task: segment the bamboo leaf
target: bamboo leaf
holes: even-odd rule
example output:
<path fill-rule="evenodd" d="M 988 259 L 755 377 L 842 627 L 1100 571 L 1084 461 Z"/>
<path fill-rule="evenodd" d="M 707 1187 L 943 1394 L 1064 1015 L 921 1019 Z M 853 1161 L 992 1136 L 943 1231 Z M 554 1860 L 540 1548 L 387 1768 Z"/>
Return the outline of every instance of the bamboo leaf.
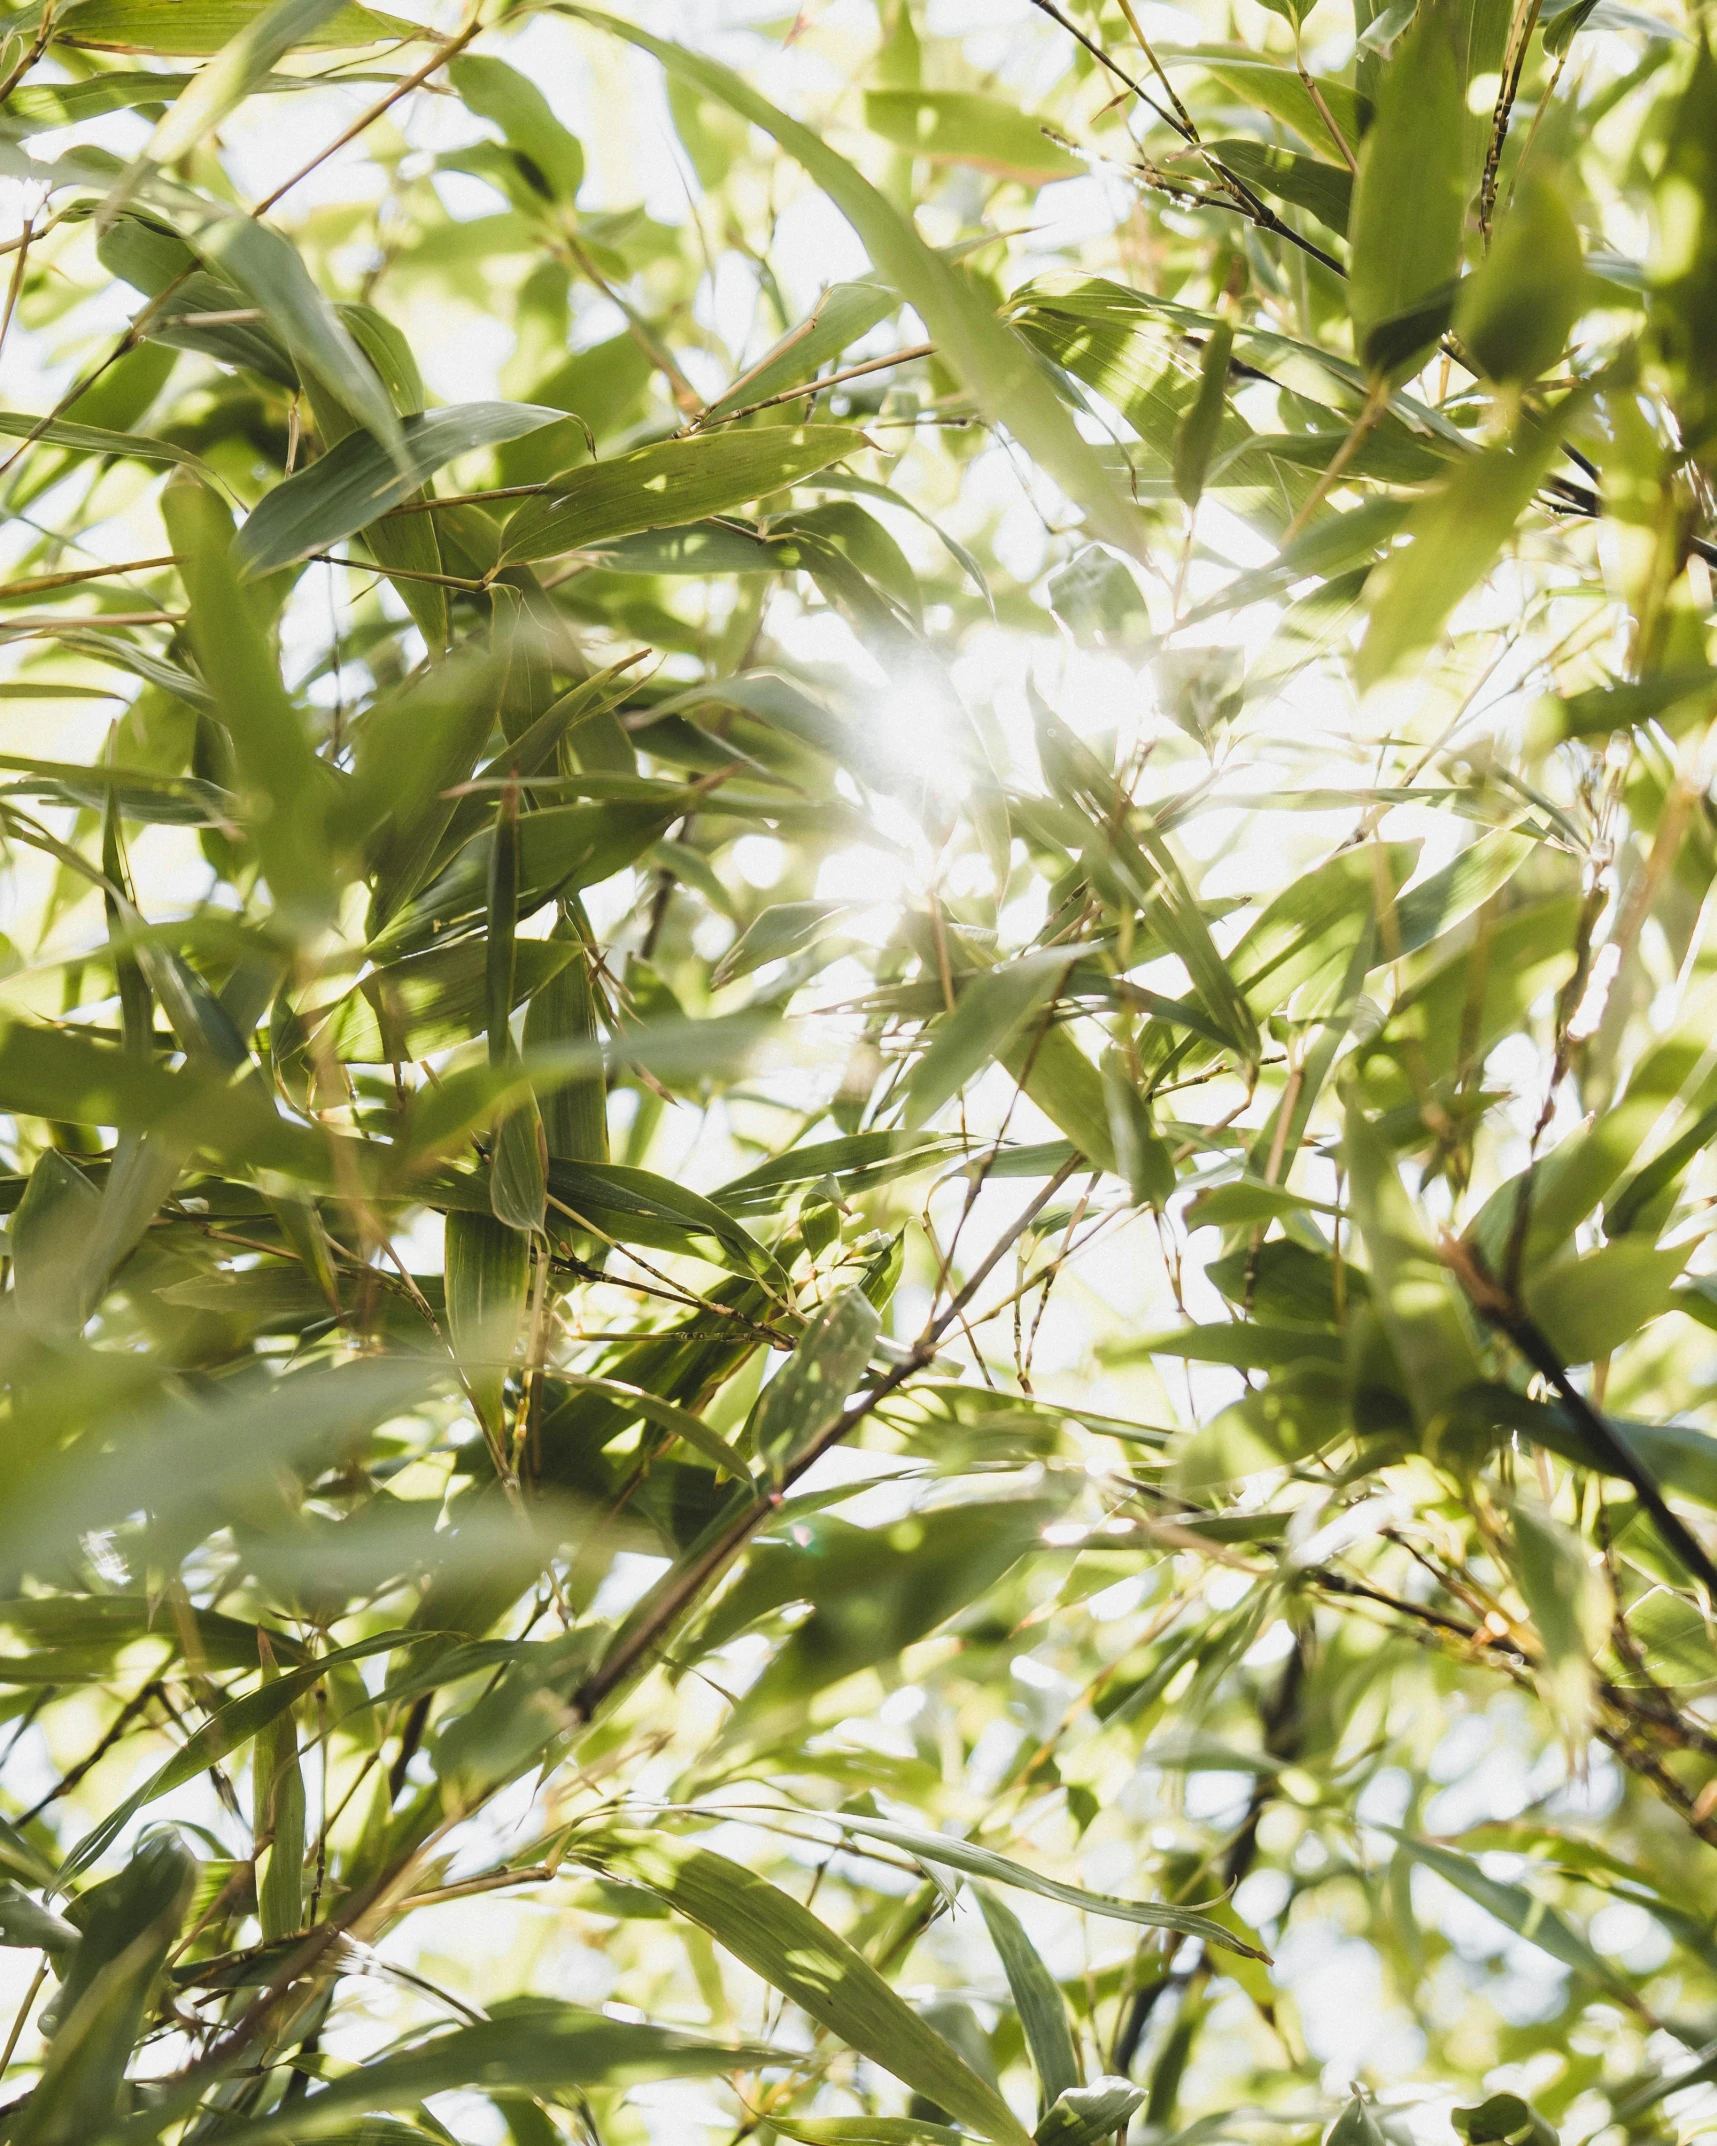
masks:
<path fill-rule="evenodd" d="M 163 498 L 163 509 L 190 600 L 190 626 L 201 667 L 232 741 L 263 866 L 282 908 L 298 911 L 308 928 L 325 918 L 333 895 L 326 831 L 329 793 L 299 716 L 286 694 L 251 601 L 243 593 L 234 567 L 232 523 L 223 504 L 197 480 L 176 476 Z"/>
<path fill-rule="evenodd" d="M 494 56 L 465 51 L 449 62 L 448 77 L 464 106 L 499 127 L 510 147 L 526 162 L 526 175 L 532 185 L 546 196 L 571 205 L 583 184 L 585 160 L 581 146 L 554 115 L 540 88 L 527 75 Z"/>
<path fill-rule="evenodd" d="M 1021 1027 L 1052 1002 L 1071 965 L 1071 956 L 1051 949 L 966 981 L 953 1009 L 933 1031 L 931 1046 L 915 1065 L 907 1083 L 906 1124 L 915 1130 L 1000 1056 Z"/>
<path fill-rule="evenodd" d="M 1571 409 L 1566 405 L 1543 416 L 1524 415 L 1513 439 L 1470 458 L 1415 508 L 1407 523 L 1408 546 L 1390 559 L 1367 592 L 1369 621 L 1355 667 L 1361 685 L 1370 685 L 1390 675 L 1437 639 L 1455 606 L 1485 575 L 1554 461 Z"/>
<path fill-rule="evenodd" d="M 1222 320 L 1209 337 L 1201 363 L 1199 392 L 1176 431 L 1173 459 L 1174 488 L 1187 507 L 1196 507 L 1202 494 L 1226 401 L 1233 342 L 1232 325 Z"/>
<path fill-rule="evenodd" d="M 103 206 L 104 221 L 132 193 L 147 172 L 172 164 L 213 131 L 254 91 L 287 53 L 316 41 L 316 34 L 341 6 L 343 0 L 276 0 L 252 16 L 204 70 L 192 77 Z"/>
<path fill-rule="evenodd" d="M 143 55 L 206 57 L 216 54 L 252 26 L 266 10 L 267 0 L 85 0 L 67 15 L 57 41 L 81 48 Z M 356 5 L 343 4 L 298 40 L 301 48 L 335 51 L 408 39 L 421 34 L 416 24 Z"/>
<path fill-rule="evenodd" d="M 709 406 L 711 418 L 756 404 L 817 375 L 825 365 L 899 309 L 899 296 L 878 282 L 833 283 L 824 291 L 809 314 L 789 331 L 721 397 Z"/>
<path fill-rule="evenodd" d="M 1121 2078 L 1104 2076 L 1087 2087 L 1074 2086 L 1064 2091 L 1041 2121 L 1034 2135 L 1038 2146 L 1096 2146 L 1097 2140 L 1123 2132 L 1131 2117 L 1145 2099 L 1144 2090 Z"/>
<path fill-rule="evenodd" d="M 1617 1974 L 1557 1912 L 1523 1886 L 1488 1877 L 1475 1860 L 1447 1847 L 1414 1838 L 1394 1826 L 1379 1827 L 1397 1842 L 1400 1854 L 1443 1879 L 1514 1932 L 1575 1973 L 1603 1987 L 1616 1987 Z"/>
<path fill-rule="evenodd" d="M 788 1895 L 744 1867 L 714 1852 L 667 1836 L 615 1832 L 573 1851 L 606 1871 L 643 1885 L 710 1932 L 720 1944 L 835 2035 L 984 2137 L 1005 2146 L 1021 2146 L 1027 2135 L 998 2093 L 968 2067 L 943 2038 L 901 1999 L 854 1948 Z"/>
<path fill-rule="evenodd" d="M 1249 1957 L 1268 1957 L 1229 1929 L 1192 1910 L 1157 1903 L 1130 1901 L 1072 1886 L 1044 1876 L 1010 1858 L 964 1839 L 882 1819 L 842 1812 L 838 1821 L 844 1829 L 865 1838 L 877 1838 L 916 1856 L 989 1882 L 1024 1890 L 1098 1916 L 1150 1928 L 1171 1929 Z"/>
<path fill-rule="evenodd" d="M 990 1936 L 1002 1961 L 1038 2079 L 1040 2120 L 1066 2090 L 1079 2086 L 1079 2068 L 1062 1993 L 1012 1910 L 984 1885 L 973 1887 Z"/>
<path fill-rule="evenodd" d="M 834 424 L 719 431 L 669 440 L 575 471 L 549 494 L 518 509 L 507 525 L 504 557 L 509 561 L 533 561 L 603 544 L 634 533 L 699 521 L 778 491 L 857 451 L 866 443 L 858 430 Z"/>
<path fill-rule="evenodd" d="M 1349 1097 L 1346 1115 L 1346 1150 L 1354 1216 L 1369 1257 L 1373 1295 L 1401 1365 L 1414 1418 L 1432 1433 L 1457 1392 L 1480 1377 L 1480 1365 L 1455 1282 L 1427 1242 L 1393 1161 L 1356 1099 Z"/>
<path fill-rule="evenodd" d="M 252 218 L 229 215 L 213 219 L 197 234 L 200 252 L 260 309 L 301 373 L 313 375 L 335 401 L 350 412 L 403 468 L 405 453 L 400 423 L 385 388 L 335 310 L 313 282 L 295 246 L 279 232 Z"/>
<path fill-rule="evenodd" d="M 294 1713 L 290 1704 L 279 1711 L 256 1739 L 254 1836 L 260 1842 L 267 1841 L 266 1858 L 259 1863 L 257 1890 L 259 1918 L 265 1944 L 290 1936 L 302 1929 L 306 1801 Z"/>
<path fill-rule="evenodd" d="M 657 1174 L 632 1167 L 556 1158 L 549 1167 L 548 1182 L 553 1199 L 572 1215 L 618 1237 L 644 1243 L 663 1242 L 671 1249 L 694 1249 L 701 1241 L 737 1270 L 769 1277 L 780 1274 L 775 1257 L 735 1219 L 710 1200 Z"/>
<path fill-rule="evenodd" d="M 86 1893 L 79 1902 L 83 1933 L 66 1966 L 59 2003 L 59 2023 L 38 2081 L 19 2115 L 12 2134 L 21 2146 L 78 2146 L 105 2131 L 114 2118 L 152 1984 L 182 1924 L 189 1903 L 195 1865 L 174 1836 L 161 1834 L 144 1844 L 125 1872 Z"/>
<path fill-rule="evenodd" d="M 413 494 L 438 469 L 458 456 L 527 435 L 560 418 L 558 410 L 525 404 L 471 402 L 403 419 L 401 451 L 393 453 L 367 431 L 350 432 L 322 457 L 268 492 L 248 517 L 233 546 L 241 577 L 255 579 L 331 546 L 369 525 Z"/>
<path fill-rule="evenodd" d="M 758 1458 L 778 1482 L 785 1481 L 800 1456 L 812 1448 L 837 1420 L 865 1370 L 880 1329 L 880 1316 L 859 1287 L 850 1287 L 832 1296 L 806 1327 L 791 1355 L 766 1387 L 752 1421 L 752 1442 Z"/>
<path fill-rule="evenodd" d="M 1047 132 L 1042 124 L 1002 98 L 968 91 L 913 89 L 868 90 L 865 97 L 865 123 L 869 130 L 911 155 L 936 161 L 965 163 L 995 173 L 1039 183 L 1081 175 L 1085 167 Z"/>
<path fill-rule="evenodd" d="M 62 447 L 80 455 L 106 455 L 187 467 L 212 477 L 199 457 L 184 447 L 146 436 L 66 419 L 42 419 L 15 412 L 0 412 L 0 436 L 39 440 L 48 445 Z"/>
<path fill-rule="evenodd" d="M 1399 378 L 1412 370 L 1445 327 L 1454 298 L 1468 185 L 1464 153 L 1465 85 L 1457 46 L 1458 0 L 1422 0 L 1413 25 L 1385 69 L 1380 84 L 1377 117 L 1360 150 L 1350 218 L 1351 256 L 1348 293 L 1358 353 L 1374 376 Z"/>
<path fill-rule="evenodd" d="M 548 2000 L 515 2002 L 504 2015 L 439 2034 L 411 2048 L 364 2064 L 328 2086 L 228 2128 L 235 2146 L 254 2146 L 351 2135 L 351 2120 L 378 2109 L 415 2109 L 428 2097 L 465 2088 L 511 2088 L 534 2092 L 628 2087 L 655 2080 L 717 2075 L 771 2060 L 776 2052 L 750 2045 L 726 2046 L 646 2022 L 617 2021 Z"/>
<path fill-rule="evenodd" d="M 446 1216 L 446 1298 L 451 1335 L 468 1385 L 486 1426 L 497 1438 L 502 1430 L 504 1382 L 524 1320 L 530 1273 L 529 1238 L 497 1214 L 454 1210 Z"/>

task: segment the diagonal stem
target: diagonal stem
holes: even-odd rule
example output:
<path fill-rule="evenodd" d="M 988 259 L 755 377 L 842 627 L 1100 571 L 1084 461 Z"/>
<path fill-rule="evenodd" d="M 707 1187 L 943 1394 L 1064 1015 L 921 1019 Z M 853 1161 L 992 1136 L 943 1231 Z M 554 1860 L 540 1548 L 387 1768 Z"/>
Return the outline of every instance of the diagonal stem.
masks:
<path fill-rule="evenodd" d="M 1628 1482 L 1651 1517 L 1664 1544 L 1717 1604 L 1717 1565 L 1667 1502 L 1655 1480 L 1604 1416 L 1577 1387 L 1548 1338 L 1513 1293 L 1497 1284 L 1474 1247 L 1452 1237 L 1444 1238 L 1442 1255 L 1480 1316 L 1505 1336 L 1520 1354 L 1555 1390 L 1606 1472 Z"/>

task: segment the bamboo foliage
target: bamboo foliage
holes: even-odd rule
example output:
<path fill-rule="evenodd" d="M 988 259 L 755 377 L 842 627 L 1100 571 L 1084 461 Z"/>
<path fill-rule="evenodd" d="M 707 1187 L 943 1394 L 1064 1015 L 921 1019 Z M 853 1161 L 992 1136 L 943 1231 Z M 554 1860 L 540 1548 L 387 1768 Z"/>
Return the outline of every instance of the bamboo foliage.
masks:
<path fill-rule="evenodd" d="M 0 18 L 0 482 L 8 560 L 0 587 L 0 1213 L 0 1962 L 12 2000 L 0 2108 L 6 2146 L 653 2139 L 679 2124 L 821 2146 L 1193 2146 L 1208 2140 L 1521 2146 L 1700 2131 L 1713 2079 L 1717 1430 L 1712 1414 L 1712 572 L 1717 550 L 1717 65 L 1709 23 L 1596 0 L 1026 5 L 973 25 L 908 0 L 756 24 L 520 0 L 407 16 L 329 0 L 40 0 Z"/>

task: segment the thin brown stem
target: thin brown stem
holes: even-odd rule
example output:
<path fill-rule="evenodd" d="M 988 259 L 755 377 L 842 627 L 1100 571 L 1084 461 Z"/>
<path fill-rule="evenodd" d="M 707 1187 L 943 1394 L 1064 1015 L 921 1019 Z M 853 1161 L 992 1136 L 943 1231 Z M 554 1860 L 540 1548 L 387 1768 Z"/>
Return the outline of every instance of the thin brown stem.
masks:
<path fill-rule="evenodd" d="M 927 342 L 900 351 L 877 357 L 730 411 L 705 412 L 683 429 L 682 436 L 727 423 L 788 402 L 818 395 L 851 380 L 896 366 L 934 355 L 935 346 Z"/>
<path fill-rule="evenodd" d="M 1465 1241 L 1446 1236 L 1441 1254 L 1480 1316 L 1506 1336 L 1515 1348 L 1554 1388 L 1590 1448 L 1596 1465 L 1631 1485 L 1642 1507 L 1650 1514 L 1664 1545 L 1717 1604 L 1717 1565 L 1664 1498 L 1659 1485 L 1602 1414 L 1577 1387 L 1550 1342 L 1522 1304 L 1492 1277 L 1476 1249 Z"/>
<path fill-rule="evenodd" d="M 4 347 L 21 293 L 31 245 L 37 235 L 33 216 L 26 219 L 9 284 L 3 314 L 0 314 L 0 350 Z"/>
<path fill-rule="evenodd" d="M 440 44 L 430 59 L 420 68 L 391 87 L 387 94 L 373 103 L 339 135 L 259 202 L 251 214 L 258 219 L 268 213 L 279 201 L 331 157 L 363 133 L 411 91 L 419 87 L 476 37 L 480 26 L 480 9 L 474 8 L 464 27 Z"/>
<path fill-rule="evenodd" d="M 40 595 L 61 588 L 110 577 L 120 577 L 177 564 L 176 556 L 169 554 L 151 558 L 30 577 L 0 587 L 0 603 L 12 598 Z"/>
<path fill-rule="evenodd" d="M 48 1956 L 43 1953 L 24 1998 L 14 2018 L 4 2049 L 0 2054 L 0 2078 L 3 2078 L 10 2065 L 25 2026 L 38 1997 L 49 1970 Z"/>
<path fill-rule="evenodd" d="M 1306 500 L 1295 515 L 1282 539 L 1283 551 L 1298 536 L 1318 507 L 1329 494 L 1385 413 L 1388 403 L 1388 389 L 1384 382 L 1374 384 L 1358 417 L 1317 480 Z"/>
<path fill-rule="evenodd" d="M 1510 25 L 1508 50 L 1500 80 L 1480 191 L 1478 212 L 1480 229 L 1488 252 L 1500 164 L 1532 34 L 1540 14 L 1541 0 L 1522 0 Z"/>

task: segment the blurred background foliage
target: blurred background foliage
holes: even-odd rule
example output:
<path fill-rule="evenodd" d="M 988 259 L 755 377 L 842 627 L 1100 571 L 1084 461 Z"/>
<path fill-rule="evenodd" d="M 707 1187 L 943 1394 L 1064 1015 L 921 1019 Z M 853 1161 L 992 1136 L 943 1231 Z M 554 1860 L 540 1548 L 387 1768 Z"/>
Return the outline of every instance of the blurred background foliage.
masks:
<path fill-rule="evenodd" d="M 716 0 L 614 16 L 559 0 L 394 13 L 336 0 L 35 0 L 0 17 L 0 848 L 0 1385 L 0 2135 L 12 2146 L 288 2140 L 994 2146 L 1521 2146 L 1693 2136 L 1717 2122 L 1717 1352 L 1712 570 L 1717 543 L 1717 64 L 1705 11 L 1604 0 L 815 0 L 777 20 Z"/>

